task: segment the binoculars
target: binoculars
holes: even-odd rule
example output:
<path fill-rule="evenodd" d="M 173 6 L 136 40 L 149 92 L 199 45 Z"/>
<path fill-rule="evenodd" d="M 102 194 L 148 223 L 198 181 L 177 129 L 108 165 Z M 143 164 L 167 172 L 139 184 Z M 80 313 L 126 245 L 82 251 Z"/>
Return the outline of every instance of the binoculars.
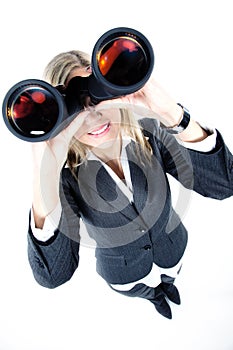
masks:
<path fill-rule="evenodd" d="M 91 59 L 92 73 L 89 77 L 75 77 L 71 79 L 67 87 L 63 89 L 59 86 L 55 87 L 42 80 L 34 79 L 29 79 L 21 81 L 14 85 L 7 93 L 3 101 L 2 111 L 4 121 L 9 131 L 22 140 L 32 142 L 44 141 L 50 139 L 55 136 L 71 122 L 84 107 L 84 102 L 86 97 L 90 98 L 92 104 L 97 104 L 102 101 L 115 98 L 133 93 L 142 88 L 149 78 L 152 72 L 154 64 L 154 54 L 151 44 L 143 34 L 131 28 L 119 27 L 110 30 L 103 34 L 96 43 L 93 50 Z"/>

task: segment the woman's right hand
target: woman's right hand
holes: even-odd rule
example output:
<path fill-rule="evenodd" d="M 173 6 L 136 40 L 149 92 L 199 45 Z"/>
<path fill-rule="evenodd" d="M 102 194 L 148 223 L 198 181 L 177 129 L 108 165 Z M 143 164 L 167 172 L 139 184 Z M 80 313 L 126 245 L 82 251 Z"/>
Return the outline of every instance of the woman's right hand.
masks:
<path fill-rule="evenodd" d="M 46 217 L 55 210 L 55 209 L 60 202 L 59 195 L 59 183 L 61 170 L 66 160 L 70 142 L 83 122 L 88 112 L 83 110 L 64 130 L 62 130 L 58 135 L 51 139 L 43 142 L 32 143 L 31 147 L 32 149 L 32 163 L 33 167 L 32 171 L 33 181 L 33 204 L 32 202 L 33 211 L 36 227 L 42 228 Z"/>

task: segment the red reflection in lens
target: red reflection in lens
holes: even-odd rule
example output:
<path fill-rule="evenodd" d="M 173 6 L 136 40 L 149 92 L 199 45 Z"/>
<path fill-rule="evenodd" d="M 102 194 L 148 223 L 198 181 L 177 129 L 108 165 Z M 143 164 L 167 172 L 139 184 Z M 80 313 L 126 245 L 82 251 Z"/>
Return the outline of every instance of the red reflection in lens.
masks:
<path fill-rule="evenodd" d="M 16 91 L 17 95 L 16 96 L 12 95 L 12 100 L 9 106 L 8 111 L 8 118 L 14 129 L 24 135 L 32 135 L 36 137 L 37 135 L 41 135 L 53 129 L 57 122 L 59 114 L 59 107 L 56 99 L 53 94 L 49 91 L 38 86 L 32 86 L 22 86 L 21 91 Z"/>
<path fill-rule="evenodd" d="M 35 107 L 35 103 L 39 104 L 43 104 L 45 102 L 46 98 L 45 94 L 40 91 L 32 91 L 34 92 L 29 91 L 31 92 L 26 92 L 20 96 L 18 100 L 14 105 L 13 110 L 13 114 L 14 118 L 23 118 L 29 115 L 33 112 L 33 110 Z"/>
<path fill-rule="evenodd" d="M 137 50 L 135 42 L 134 42 L 127 40 L 122 40 L 121 38 L 121 43 L 122 47 L 128 49 L 130 52 L 137 51 Z M 114 43 L 114 45 L 116 44 L 118 43 Z"/>
<path fill-rule="evenodd" d="M 34 105 L 34 104 L 29 97 L 25 96 L 26 95 L 21 95 L 19 99 L 18 103 L 14 104 L 13 113 L 14 118 L 23 118 L 27 116 L 32 112 Z"/>
<path fill-rule="evenodd" d="M 31 94 L 31 98 L 32 98 L 34 102 L 42 104 L 40 103 L 42 103 L 46 100 L 46 96 L 41 92 L 38 91 L 34 92 Z"/>
<path fill-rule="evenodd" d="M 99 63 L 99 68 L 102 74 L 105 76 L 108 72 L 119 55 L 123 52 L 127 50 L 130 52 L 133 52 L 139 50 L 137 49 L 137 45 L 134 41 L 127 39 L 119 39 L 114 41 L 113 45 L 105 52 L 100 56 Z"/>

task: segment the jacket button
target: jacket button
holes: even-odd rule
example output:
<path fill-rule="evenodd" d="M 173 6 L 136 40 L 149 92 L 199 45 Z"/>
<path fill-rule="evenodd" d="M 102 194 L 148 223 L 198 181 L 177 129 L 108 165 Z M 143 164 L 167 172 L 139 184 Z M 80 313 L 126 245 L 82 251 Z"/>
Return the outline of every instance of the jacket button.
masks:
<path fill-rule="evenodd" d="M 151 245 L 147 244 L 149 245 L 145 245 L 144 248 L 143 246 L 144 250 L 150 250 L 152 248 Z"/>

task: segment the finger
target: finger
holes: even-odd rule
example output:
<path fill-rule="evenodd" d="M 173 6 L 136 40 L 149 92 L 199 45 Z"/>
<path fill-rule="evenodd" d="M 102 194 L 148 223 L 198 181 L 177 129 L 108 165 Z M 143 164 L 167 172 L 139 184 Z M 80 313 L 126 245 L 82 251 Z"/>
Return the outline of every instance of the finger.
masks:
<path fill-rule="evenodd" d="M 123 101 L 123 98 L 119 98 L 119 99 L 104 101 L 98 104 L 95 108 L 95 109 L 99 111 L 104 110 L 116 108 L 125 109 L 129 110 L 134 113 L 138 120 L 139 119 L 146 117 L 148 117 L 160 120 L 161 119 L 158 114 L 157 114 L 153 111 L 147 106 L 143 103 L 139 102 L 137 104 L 133 103 L 133 99 L 131 99 L 131 103 Z M 126 99 L 127 101 L 127 96 Z"/>
<path fill-rule="evenodd" d="M 83 123 L 84 120 L 89 113 L 89 111 L 80 111 L 75 117 L 73 116 L 69 118 L 74 118 L 66 128 L 64 131 L 65 134 L 68 139 L 71 140 L 73 136 L 77 133 L 78 129 L 80 128 Z"/>
<path fill-rule="evenodd" d="M 129 100 L 129 99 L 118 98 L 116 99 L 110 100 L 106 100 L 101 102 L 97 105 L 96 105 L 95 109 L 96 111 L 107 110 L 114 108 L 130 108 L 131 104 Z"/>

